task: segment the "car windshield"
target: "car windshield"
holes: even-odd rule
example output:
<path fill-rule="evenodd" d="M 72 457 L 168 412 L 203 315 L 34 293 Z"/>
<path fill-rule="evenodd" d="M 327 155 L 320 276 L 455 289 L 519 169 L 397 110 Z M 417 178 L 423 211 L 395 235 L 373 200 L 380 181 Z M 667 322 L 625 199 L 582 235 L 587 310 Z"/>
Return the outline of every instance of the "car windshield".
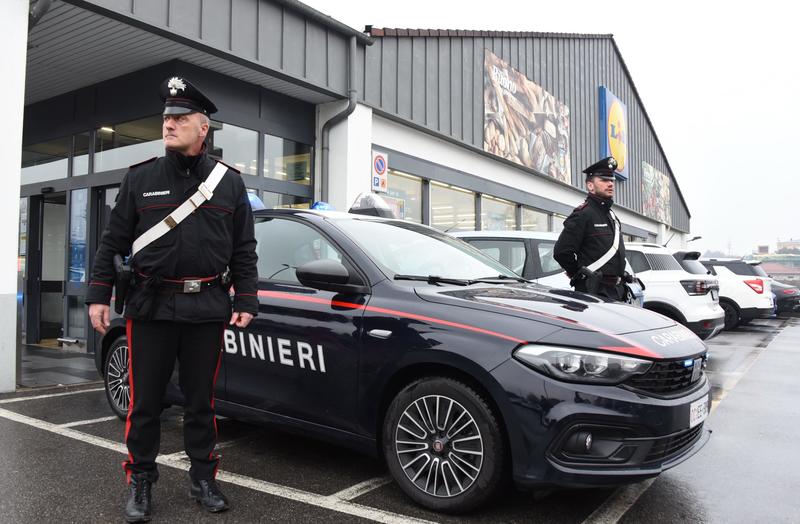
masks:
<path fill-rule="evenodd" d="M 507 268 L 466 243 L 430 228 L 409 222 L 365 219 L 334 219 L 335 225 L 345 232 L 377 263 L 393 275 L 435 276 L 445 278 L 467 280 L 494 277 L 518 278 L 518 276 Z"/>

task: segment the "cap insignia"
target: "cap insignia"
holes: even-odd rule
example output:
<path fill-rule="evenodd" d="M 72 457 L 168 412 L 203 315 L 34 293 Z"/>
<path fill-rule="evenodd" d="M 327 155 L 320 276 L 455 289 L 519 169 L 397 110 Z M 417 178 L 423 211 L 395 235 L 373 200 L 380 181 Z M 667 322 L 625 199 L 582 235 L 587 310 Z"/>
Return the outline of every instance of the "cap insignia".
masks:
<path fill-rule="evenodd" d="M 172 77 L 168 82 L 167 86 L 172 96 L 177 96 L 178 91 L 182 91 L 186 89 L 186 86 L 182 79 L 178 77 Z"/>

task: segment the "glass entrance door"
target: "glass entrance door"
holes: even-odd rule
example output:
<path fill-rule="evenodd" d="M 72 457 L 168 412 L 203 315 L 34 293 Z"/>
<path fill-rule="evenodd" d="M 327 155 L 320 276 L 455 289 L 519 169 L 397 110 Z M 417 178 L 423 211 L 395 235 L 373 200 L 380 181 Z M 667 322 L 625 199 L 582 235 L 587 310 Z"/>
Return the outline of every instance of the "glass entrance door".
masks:
<path fill-rule="evenodd" d="M 26 291 L 26 342 L 30 344 L 39 344 L 58 347 L 58 340 L 63 334 L 63 310 L 65 277 L 66 233 L 67 214 L 66 209 L 66 192 L 47 194 L 30 198 L 29 219 L 28 263 L 25 287 Z"/>

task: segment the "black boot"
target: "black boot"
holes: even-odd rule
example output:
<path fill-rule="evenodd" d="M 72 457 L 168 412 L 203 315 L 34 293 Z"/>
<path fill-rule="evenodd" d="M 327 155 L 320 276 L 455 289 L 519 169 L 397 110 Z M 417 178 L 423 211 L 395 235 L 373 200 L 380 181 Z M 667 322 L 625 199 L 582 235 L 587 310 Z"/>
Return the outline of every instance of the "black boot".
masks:
<path fill-rule="evenodd" d="M 131 476 L 130 486 L 130 493 L 125 510 L 125 518 L 128 523 L 145 522 L 151 520 L 151 510 L 152 506 L 151 495 L 152 482 L 144 475 L 140 474 Z"/>
<path fill-rule="evenodd" d="M 190 491 L 190 496 L 192 497 L 208 511 L 214 513 L 226 511 L 229 507 L 228 500 L 222 492 L 214 479 L 206 479 L 198 480 L 192 479 Z"/>

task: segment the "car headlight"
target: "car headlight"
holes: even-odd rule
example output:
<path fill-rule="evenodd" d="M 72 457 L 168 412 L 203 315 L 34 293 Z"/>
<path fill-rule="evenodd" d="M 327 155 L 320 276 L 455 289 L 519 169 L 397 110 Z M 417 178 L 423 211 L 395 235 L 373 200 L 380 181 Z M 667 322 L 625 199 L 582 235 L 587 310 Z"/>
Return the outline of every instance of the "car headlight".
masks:
<path fill-rule="evenodd" d="M 514 353 L 514 357 L 518 360 L 540 372 L 560 380 L 572 382 L 607 384 L 618 384 L 635 375 L 645 374 L 650 368 L 653 362 L 637 358 L 594 351 L 542 345 L 526 345 L 517 349 Z"/>

